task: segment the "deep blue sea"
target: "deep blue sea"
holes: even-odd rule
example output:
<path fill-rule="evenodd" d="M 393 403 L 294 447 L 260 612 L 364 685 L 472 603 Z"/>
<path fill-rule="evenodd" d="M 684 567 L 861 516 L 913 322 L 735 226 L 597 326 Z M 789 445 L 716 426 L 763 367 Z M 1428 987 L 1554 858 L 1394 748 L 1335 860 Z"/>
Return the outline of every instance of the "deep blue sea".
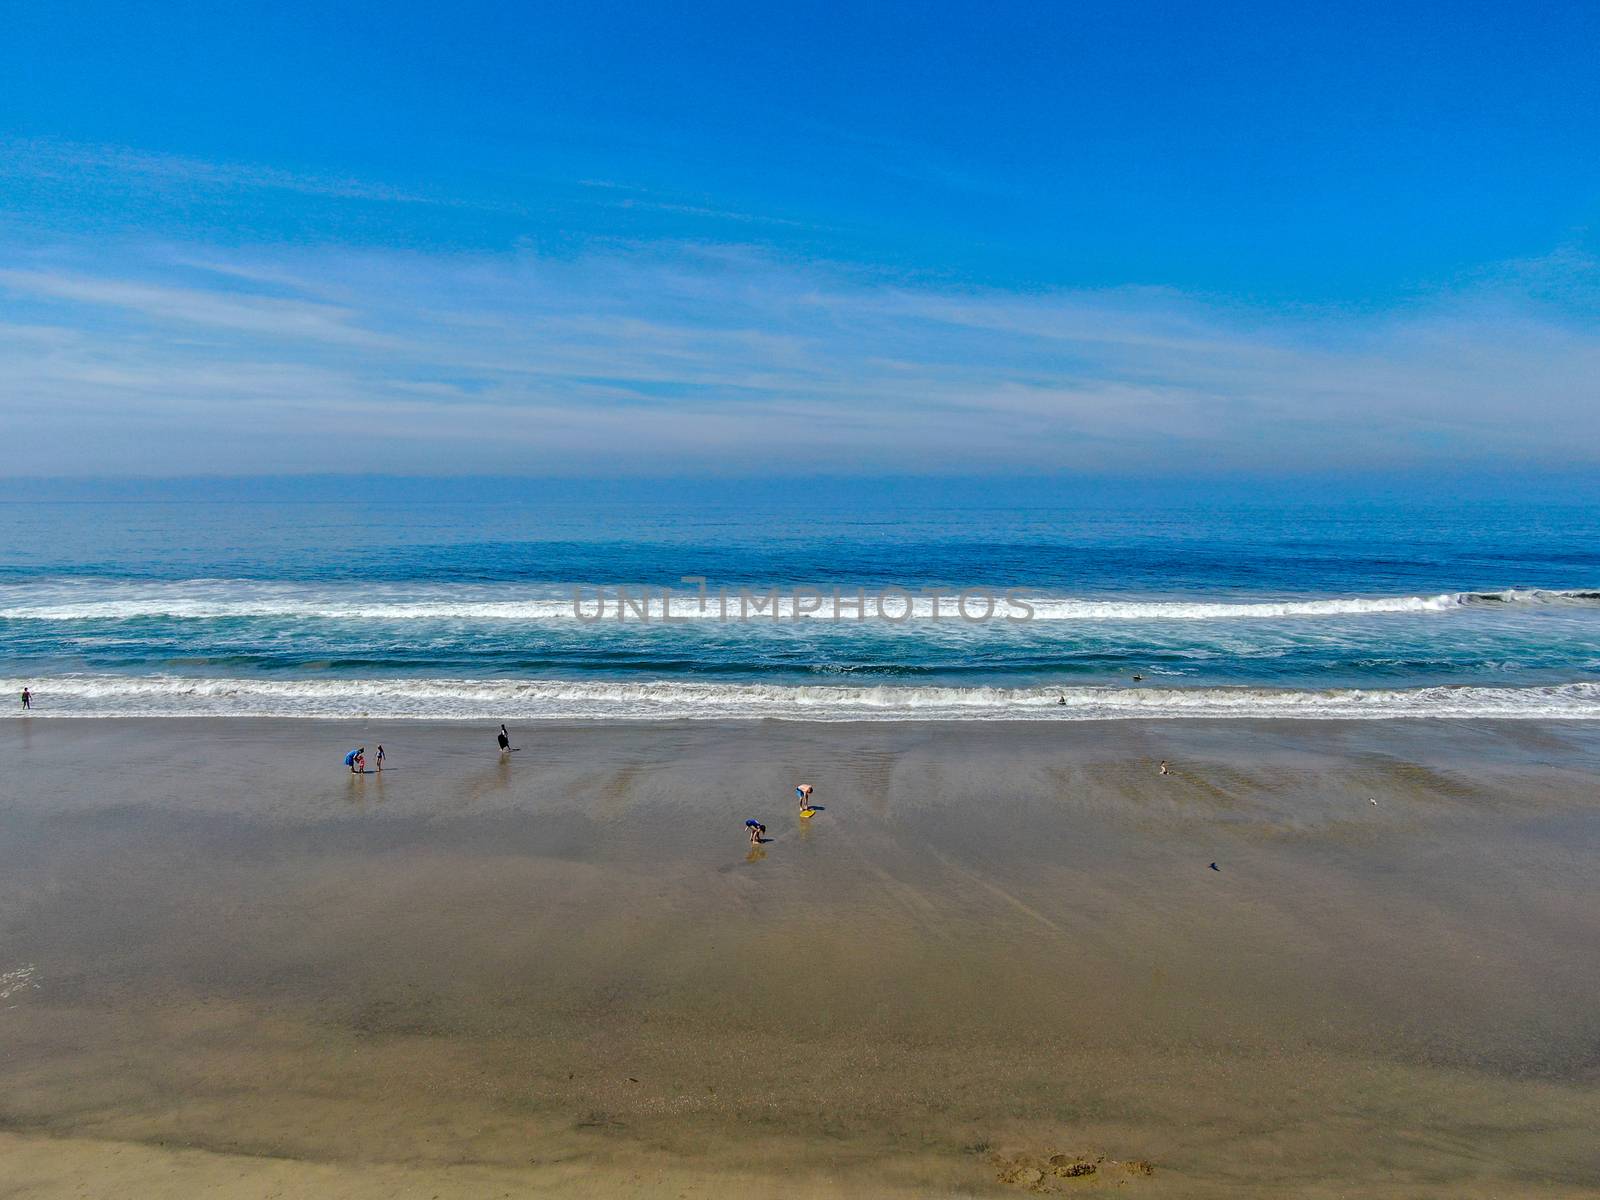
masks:
<path fill-rule="evenodd" d="M 1157 499 L 986 503 L 969 491 L 954 502 L 859 503 L 788 492 L 769 500 L 472 500 L 441 484 L 435 495 L 402 501 L 0 502 L 0 678 L 35 692 L 34 715 L 319 715 L 485 719 L 691 717 L 1064 719 L 1115 715 L 1600 717 L 1600 510 L 1585 500 L 1434 496 L 1411 500 Z"/>

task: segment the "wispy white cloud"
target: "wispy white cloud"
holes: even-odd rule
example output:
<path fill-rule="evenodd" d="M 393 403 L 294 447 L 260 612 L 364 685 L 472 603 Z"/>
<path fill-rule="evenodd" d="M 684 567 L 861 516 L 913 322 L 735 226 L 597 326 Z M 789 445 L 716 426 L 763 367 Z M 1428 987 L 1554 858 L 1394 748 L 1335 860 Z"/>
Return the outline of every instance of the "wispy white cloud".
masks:
<path fill-rule="evenodd" d="M 457 205 L 460 199 L 432 196 L 361 179 L 310 172 L 289 171 L 257 164 L 216 162 L 175 155 L 153 153 L 127 147 L 83 144 L 52 139 L 0 138 L 0 178 L 53 178 L 74 181 L 114 181 L 119 187 L 136 186 L 191 189 L 275 190 L 309 196 L 400 203 Z"/>
<path fill-rule="evenodd" d="M 344 342 L 378 348 L 388 344 L 388 339 L 361 330 L 350 324 L 351 310 L 308 300 L 234 294 L 221 291 L 100 277 L 77 272 L 0 269 L 0 287 L 13 293 L 118 309 L 156 324 L 206 326 L 250 334 L 262 334 L 281 338 Z"/>
<path fill-rule="evenodd" d="M 244 162 L 223 162 L 152 152 L 132 147 L 76 143 L 48 138 L 0 138 L 0 182 L 56 182 L 70 185 L 75 193 L 90 189 L 118 195 L 136 191 L 215 199 L 256 192 L 279 192 L 312 199 L 423 206 L 522 218 L 549 205 L 698 218 L 700 226 L 767 227 L 817 230 L 818 224 L 779 214 L 734 208 L 701 196 L 671 194 L 652 188 L 612 180 L 515 177 L 502 182 L 506 194 L 466 196 L 455 186 L 401 188 L 379 180 Z"/>
<path fill-rule="evenodd" d="M 1554 288 L 1567 298 L 1593 286 L 1593 265 L 1559 256 L 1381 312 L 1261 312 L 1157 290 L 1030 293 L 904 287 L 844 267 L 789 262 L 750 248 L 655 244 L 569 258 L 166 247 L 118 254 L 22 253 L 0 276 L 0 413 L 12 433 L 0 445 L 0 474 L 358 469 L 561 473 L 642 472 L 857 471 L 1364 469 L 1515 461 L 1594 466 L 1600 450 L 1600 328 L 1540 298 Z"/>
<path fill-rule="evenodd" d="M 654 199 L 644 196 L 634 196 L 612 202 L 617 209 L 637 209 L 683 216 L 702 217 L 716 220 L 758 225 L 776 225 L 797 228 L 807 227 L 807 223 L 800 221 L 768 214 L 754 213 L 699 204 L 692 204 Z"/>

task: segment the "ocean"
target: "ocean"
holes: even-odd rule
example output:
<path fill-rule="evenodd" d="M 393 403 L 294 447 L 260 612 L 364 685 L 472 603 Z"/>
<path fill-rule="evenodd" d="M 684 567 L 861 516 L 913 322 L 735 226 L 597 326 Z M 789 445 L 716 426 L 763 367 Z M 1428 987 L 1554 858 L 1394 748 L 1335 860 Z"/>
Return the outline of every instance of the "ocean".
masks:
<path fill-rule="evenodd" d="M 17 500 L 0 503 L 0 675 L 12 693 L 33 690 L 32 716 L 306 716 L 527 721 L 547 718 L 1070 719 L 1155 716 L 1600 718 L 1600 509 L 1586 499 L 1437 495 L 1399 499 L 1153 496 L 1050 493 L 1039 506 L 976 491 L 860 500 L 802 487 L 735 498 L 473 498 L 469 489 L 440 485 L 404 499 Z"/>

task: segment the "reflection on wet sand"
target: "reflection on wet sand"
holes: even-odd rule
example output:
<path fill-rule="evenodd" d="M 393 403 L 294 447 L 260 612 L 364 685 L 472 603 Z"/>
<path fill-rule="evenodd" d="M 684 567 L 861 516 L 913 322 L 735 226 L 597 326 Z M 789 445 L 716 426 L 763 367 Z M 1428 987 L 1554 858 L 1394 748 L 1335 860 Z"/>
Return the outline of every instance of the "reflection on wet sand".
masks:
<path fill-rule="evenodd" d="M 1112 1188 L 1129 1195 L 1277 1195 L 1314 1188 L 1412 1196 L 1581 1194 L 1600 1183 L 1593 999 L 1600 977 L 1592 774 L 1600 764 L 1600 731 L 1578 724 L 1156 722 L 1063 728 L 785 725 L 553 727 L 511 762 L 483 755 L 481 732 L 454 727 L 167 721 L 0 726 L 9 784 L 0 815 L 0 976 L 27 967 L 27 985 L 0 1000 L 0 1115 L 9 1170 L 47 1194 L 159 1195 L 175 1170 L 213 1193 L 480 1195 L 490 1185 L 595 1194 L 998 1195 Z M 377 733 L 406 768 L 351 783 L 338 755 Z M 798 777 L 813 779 L 826 811 L 784 824 Z M 769 823 L 769 844 L 749 846 L 741 825 L 751 814 Z"/>

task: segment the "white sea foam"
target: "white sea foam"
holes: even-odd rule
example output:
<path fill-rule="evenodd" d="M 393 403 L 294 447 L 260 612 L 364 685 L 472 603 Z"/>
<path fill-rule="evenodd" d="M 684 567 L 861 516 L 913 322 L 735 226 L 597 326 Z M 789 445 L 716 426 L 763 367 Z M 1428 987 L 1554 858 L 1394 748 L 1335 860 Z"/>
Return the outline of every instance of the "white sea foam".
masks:
<path fill-rule="evenodd" d="M 29 681 L 37 698 L 30 719 L 57 717 L 302 717 L 467 720 L 789 719 L 794 720 L 1072 720 L 1179 717 L 1234 718 L 1399 718 L 1600 719 L 1600 682 L 1518 687 L 1451 686 L 1408 689 L 1124 688 L 848 687 L 688 682 L 581 682 L 451 679 L 311 679 L 273 680 L 157 676 L 65 675 Z M 15 695 L 23 681 L 0 682 Z"/>
<path fill-rule="evenodd" d="M 799 598 L 781 588 L 774 602 L 771 589 L 729 590 L 724 599 L 715 592 L 704 598 L 678 589 L 667 602 L 657 588 L 645 602 L 639 589 L 630 589 L 626 604 L 614 589 L 470 585 L 439 586 L 270 584 L 247 581 L 196 580 L 138 584 L 97 581 L 0 585 L 0 619 L 48 622 L 105 621 L 163 618 L 194 620 L 264 619 L 393 622 L 582 622 L 836 620 L 958 620 L 962 611 L 969 617 L 1003 620 L 1068 621 L 1202 621 L 1445 613 L 1480 605 L 1600 605 L 1600 592 L 1584 590 L 1513 590 L 1371 597 L 1195 599 L 1090 599 L 988 590 L 971 592 L 963 609 L 958 609 L 956 589 L 940 589 L 942 600 L 895 591 L 868 594 L 865 605 L 847 588 L 841 601 L 831 594 Z"/>
<path fill-rule="evenodd" d="M 4 1001 L 26 990 L 37 989 L 41 986 L 37 978 L 38 973 L 36 965 L 24 964 L 18 967 L 0 973 L 0 1001 Z"/>

